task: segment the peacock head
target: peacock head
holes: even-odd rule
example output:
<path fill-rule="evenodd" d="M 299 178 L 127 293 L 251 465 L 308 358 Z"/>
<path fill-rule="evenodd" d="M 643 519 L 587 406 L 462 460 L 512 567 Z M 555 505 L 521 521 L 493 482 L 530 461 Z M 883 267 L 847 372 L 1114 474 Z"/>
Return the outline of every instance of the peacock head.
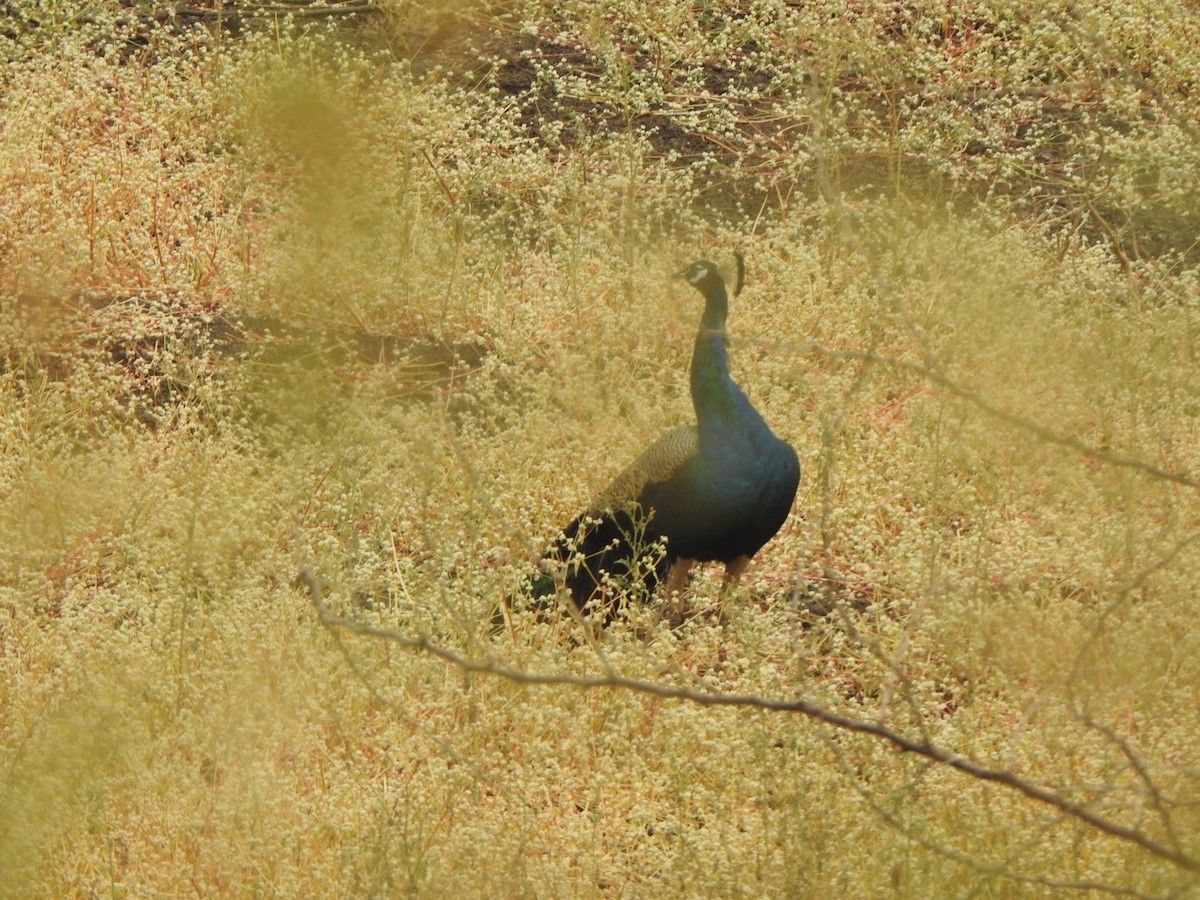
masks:
<path fill-rule="evenodd" d="M 701 321 L 702 327 L 710 331 L 719 331 L 724 330 L 728 307 L 728 296 L 725 284 L 717 264 L 703 259 L 677 274 L 685 279 L 702 293 L 706 302 L 705 308 Z"/>
<path fill-rule="evenodd" d="M 702 260 L 692 264 L 676 275 L 685 279 L 692 285 L 707 295 L 709 291 L 719 287 L 723 288 L 724 284 L 719 268 L 714 262 Z"/>

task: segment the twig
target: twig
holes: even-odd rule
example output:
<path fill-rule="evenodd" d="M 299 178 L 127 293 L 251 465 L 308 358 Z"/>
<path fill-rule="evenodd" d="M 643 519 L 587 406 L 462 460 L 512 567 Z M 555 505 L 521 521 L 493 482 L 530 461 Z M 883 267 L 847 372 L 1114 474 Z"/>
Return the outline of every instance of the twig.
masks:
<path fill-rule="evenodd" d="M 927 838 L 908 826 L 894 813 L 883 806 L 861 782 L 845 759 L 842 749 L 837 743 L 826 736 L 825 742 L 836 761 L 844 776 L 859 795 L 886 824 L 908 839 L 929 851 L 982 874 L 1027 884 L 1037 885 L 1059 890 L 1086 891 L 1139 898 L 1143 900 L 1149 900 L 1152 896 L 1130 888 L 1117 887 L 1091 881 L 1071 881 L 1040 876 L 1026 875 L 1001 865 L 990 865 L 969 854 Z"/>
<path fill-rule="evenodd" d="M 323 17 L 364 13 L 377 13 L 381 10 L 372 3 L 352 3 L 340 4 L 334 3 L 324 6 L 304 4 L 273 3 L 259 5 L 233 6 L 220 9 L 207 9 L 182 6 L 156 14 L 155 18 L 163 19 L 175 16 L 186 18 L 206 20 L 225 20 L 241 18 L 252 18 L 273 17 L 282 15 L 300 17 Z"/>
<path fill-rule="evenodd" d="M 921 364 L 894 357 L 883 356 L 870 351 L 840 351 L 828 349 L 814 342 L 809 342 L 798 346 L 799 351 L 814 354 L 841 361 L 867 361 L 914 373 L 975 406 L 990 416 L 1033 434 L 1047 442 L 1073 450 L 1082 455 L 1112 466 L 1136 470 L 1155 478 L 1200 491 L 1200 482 L 1187 474 L 1169 471 L 1140 459 L 1112 453 L 1089 444 L 1073 436 L 1060 434 L 1033 420 L 1006 410 L 963 387 L 941 373 Z M 744 343 L 762 346 L 780 346 L 772 342 L 744 339 Z"/>
<path fill-rule="evenodd" d="M 1180 847 L 1180 841 L 1176 833 L 1168 805 L 1151 776 L 1146 765 L 1134 751 L 1128 741 L 1111 729 L 1086 715 L 1083 721 L 1086 726 L 1094 729 L 1119 748 L 1142 783 L 1153 807 L 1158 814 L 1163 827 L 1173 846 Z"/>
<path fill-rule="evenodd" d="M 1118 824 L 1052 791 L 1003 770 L 994 769 L 924 741 L 914 741 L 882 725 L 850 718 L 803 699 L 787 700 L 751 695 L 704 692 L 611 674 L 591 677 L 522 671 L 491 660 L 473 660 L 432 642 L 424 633 L 413 636 L 336 616 L 323 601 L 321 583 L 310 570 L 304 568 L 298 576 L 307 586 L 320 621 L 326 628 L 389 641 L 403 648 L 426 653 L 468 673 L 490 675 L 523 685 L 571 687 L 585 690 L 616 689 L 705 706 L 747 708 L 778 712 L 797 713 L 845 731 L 867 735 L 885 741 L 898 749 L 948 766 L 978 779 L 1000 784 L 1083 822 L 1108 835 L 1133 844 L 1187 871 L 1200 872 L 1200 860 L 1156 841 L 1139 830 Z"/>

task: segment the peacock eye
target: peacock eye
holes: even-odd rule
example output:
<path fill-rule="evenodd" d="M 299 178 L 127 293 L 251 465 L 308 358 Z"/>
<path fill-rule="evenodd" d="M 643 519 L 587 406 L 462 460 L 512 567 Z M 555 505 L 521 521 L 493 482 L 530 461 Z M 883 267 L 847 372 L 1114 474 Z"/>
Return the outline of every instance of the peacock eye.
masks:
<path fill-rule="evenodd" d="M 707 267 L 703 266 L 696 266 L 687 280 L 691 283 L 695 284 L 704 279 L 708 273 Z"/>

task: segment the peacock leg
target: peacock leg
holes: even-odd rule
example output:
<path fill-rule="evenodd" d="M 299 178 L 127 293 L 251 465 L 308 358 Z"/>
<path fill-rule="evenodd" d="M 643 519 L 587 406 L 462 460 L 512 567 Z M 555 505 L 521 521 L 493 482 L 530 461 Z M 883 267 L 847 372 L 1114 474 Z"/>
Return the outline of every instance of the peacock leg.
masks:
<path fill-rule="evenodd" d="M 688 558 L 678 558 L 671 565 L 667 580 L 667 597 L 671 598 L 684 593 L 686 589 L 690 570 L 696 561 Z"/>
<path fill-rule="evenodd" d="M 722 601 L 733 591 L 742 575 L 749 565 L 752 557 L 743 555 L 734 559 L 727 564 L 720 594 Z"/>
<path fill-rule="evenodd" d="M 695 563 L 695 559 L 683 558 L 678 558 L 671 564 L 666 581 L 666 604 L 663 614 L 665 619 L 670 623 L 672 628 L 679 626 L 690 617 L 689 605 L 686 599 L 686 591 L 690 569 Z"/>

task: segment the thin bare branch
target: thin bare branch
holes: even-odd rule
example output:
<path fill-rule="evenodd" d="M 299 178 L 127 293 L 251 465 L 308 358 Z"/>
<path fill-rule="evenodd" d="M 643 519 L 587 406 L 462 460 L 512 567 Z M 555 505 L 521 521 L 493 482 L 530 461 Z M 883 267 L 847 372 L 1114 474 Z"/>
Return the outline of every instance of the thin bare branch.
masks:
<path fill-rule="evenodd" d="M 585 690 L 616 689 L 705 706 L 746 708 L 799 714 L 845 731 L 867 735 L 884 741 L 898 749 L 949 766 L 975 778 L 1002 785 L 1087 824 L 1112 837 L 1139 846 L 1151 854 L 1190 872 L 1200 872 L 1200 859 L 1161 844 L 1139 830 L 1112 821 L 1050 790 L 1006 771 L 990 767 L 924 741 L 915 741 L 882 725 L 841 715 L 805 699 L 784 700 L 752 695 L 707 692 L 616 675 L 585 677 L 562 674 L 530 672 L 512 668 L 494 660 L 474 660 L 434 643 L 424 633 L 414 636 L 336 616 L 323 601 L 320 580 L 307 568 L 298 574 L 307 587 L 321 623 L 331 630 L 339 629 L 362 636 L 385 640 L 414 651 L 426 653 L 468 673 L 490 675 L 523 685 L 571 687 Z"/>
<path fill-rule="evenodd" d="M 1085 725 L 1097 731 L 1118 747 L 1140 780 L 1162 824 L 1164 830 L 1171 841 L 1172 846 L 1178 848 L 1181 844 L 1173 823 L 1168 804 L 1158 787 L 1153 780 L 1144 761 L 1136 754 L 1127 740 L 1110 728 L 1102 724 L 1089 716 L 1085 716 L 1083 720 Z"/>
<path fill-rule="evenodd" d="M 1170 471 L 1139 459 L 1105 451 L 1071 435 L 1063 435 L 1031 419 L 1006 410 L 959 384 L 943 374 L 924 365 L 895 357 L 884 356 L 871 351 L 831 350 L 812 341 L 796 347 L 801 352 L 810 353 L 841 361 L 865 361 L 913 373 L 935 384 L 955 396 L 968 402 L 992 417 L 1033 434 L 1046 442 L 1070 449 L 1084 456 L 1115 467 L 1132 469 L 1158 479 L 1200 491 L 1200 481 L 1184 473 Z M 781 346 L 771 342 L 747 340 L 746 342 L 761 346 Z"/>
<path fill-rule="evenodd" d="M 1112 886 L 1093 881 L 1075 881 L 1023 874 L 1004 865 L 993 865 L 982 862 L 974 855 L 963 852 L 925 837 L 910 828 L 894 813 L 883 805 L 862 783 L 845 759 L 845 754 L 835 741 L 826 739 L 826 744 L 833 755 L 844 776 L 859 795 L 888 826 L 923 848 L 979 873 L 1020 883 L 1042 886 L 1058 890 L 1084 891 L 1139 898 L 1145 900 L 1154 896 L 1129 888 Z M 1055 817 L 1054 823 L 1062 817 Z"/>
<path fill-rule="evenodd" d="M 217 21 L 239 18 L 258 18 L 280 16 L 307 17 L 325 17 L 382 12 L 380 8 L 370 3 L 335 3 L 324 5 L 312 3 L 279 3 L 251 4 L 243 6 L 230 6 L 216 9 L 182 6 L 164 10 L 156 14 L 156 18 L 176 17 Z"/>

